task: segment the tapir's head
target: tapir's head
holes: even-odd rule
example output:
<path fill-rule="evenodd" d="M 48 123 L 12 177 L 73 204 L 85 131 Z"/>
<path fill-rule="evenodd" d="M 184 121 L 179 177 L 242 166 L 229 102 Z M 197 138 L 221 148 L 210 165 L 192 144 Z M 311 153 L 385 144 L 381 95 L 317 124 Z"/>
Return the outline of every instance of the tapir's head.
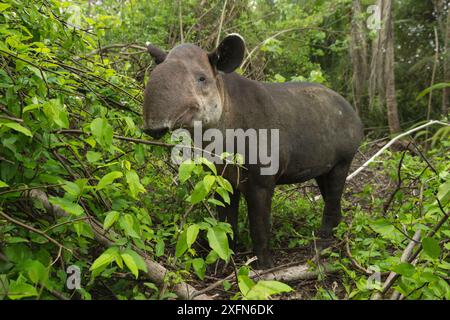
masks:
<path fill-rule="evenodd" d="M 245 46 L 242 37 L 236 34 L 231 34 L 225 38 L 213 52 L 209 53 L 192 44 L 184 44 L 176 46 L 168 54 L 152 45 L 148 45 L 148 50 L 157 65 L 151 73 L 145 90 L 143 110 L 144 124 L 144 132 L 156 138 L 161 137 L 166 131 L 181 127 L 192 128 L 194 121 L 201 121 L 205 127 L 211 127 L 218 123 L 224 109 L 223 100 L 223 88 L 220 84 L 219 79 L 220 73 L 228 73 L 232 72 L 241 65 L 244 55 Z"/>

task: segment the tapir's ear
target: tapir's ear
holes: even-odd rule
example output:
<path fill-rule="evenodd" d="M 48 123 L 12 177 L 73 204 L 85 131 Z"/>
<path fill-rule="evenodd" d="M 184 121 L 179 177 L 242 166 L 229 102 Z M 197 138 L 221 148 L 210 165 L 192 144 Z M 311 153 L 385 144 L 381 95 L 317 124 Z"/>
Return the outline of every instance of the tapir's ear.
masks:
<path fill-rule="evenodd" d="M 227 73 L 233 72 L 236 69 L 242 64 L 244 56 L 245 50 L 245 44 L 243 39 L 240 35 L 236 34 L 231 34 L 226 36 L 215 50 L 208 55 L 211 64 L 218 70 Z"/>
<path fill-rule="evenodd" d="M 163 50 L 151 44 L 150 43 L 147 47 L 147 49 L 150 54 L 153 58 L 156 64 L 158 64 L 162 63 L 165 59 L 167 55 Z"/>

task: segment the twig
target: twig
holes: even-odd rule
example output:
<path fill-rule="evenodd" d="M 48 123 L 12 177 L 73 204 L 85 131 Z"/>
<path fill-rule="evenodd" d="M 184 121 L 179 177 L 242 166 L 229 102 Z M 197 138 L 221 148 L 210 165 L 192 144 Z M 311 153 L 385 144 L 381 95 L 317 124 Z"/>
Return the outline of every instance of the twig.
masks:
<path fill-rule="evenodd" d="M 403 133 L 398 135 L 392 139 L 376 153 L 360 167 L 349 175 L 346 179 L 348 181 L 352 179 L 362 171 L 381 154 L 399 139 L 412 133 L 420 130 L 426 127 L 436 124 L 447 126 L 450 126 L 450 124 L 442 121 L 434 120 L 432 120 L 420 126 L 407 131 Z"/>
<path fill-rule="evenodd" d="M 225 10 L 227 5 L 227 0 L 225 0 L 224 3 L 221 14 L 219 27 L 218 30 L 216 42 L 216 49 L 219 46 L 220 38 L 221 33 L 223 24 Z"/>
<path fill-rule="evenodd" d="M 35 228 L 15 219 L 11 217 L 2 211 L 0 211 L 0 215 L 6 219 L 7 220 L 17 225 L 42 236 L 60 248 L 62 248 L 69 252 L 73 255 L 74 254 L 72 250 L 66 247 L 57 241 L 46 234 L 46 233 L 36 229 Z"/>

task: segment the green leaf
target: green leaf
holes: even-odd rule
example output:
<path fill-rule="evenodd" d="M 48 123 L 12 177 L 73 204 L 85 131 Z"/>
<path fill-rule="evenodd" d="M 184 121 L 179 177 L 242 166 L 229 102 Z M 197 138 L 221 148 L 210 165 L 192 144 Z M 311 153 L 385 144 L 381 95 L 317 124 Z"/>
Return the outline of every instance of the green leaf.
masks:
<path fill-rule="evenodd" d="M 1 180 L 0 181 L 0 188 L 5 187 L 7 187 L 10 186 Z"/>
<path fill-rule="evenodd" d="M 220 201 L 221 200 L 213 199 L 208 199 L 208 202 L 216 206 L 226 207 L 225 206 L 225 204 Z"/>
<path fill-rule="evenodd" d="M 251 289 L 255 284 L 253 280 L 252 280 L 246 275 L 238 275 L 238 286 L 240 290 L 244 297 L 246 296 Z"/>
<path fill-rule="evenodd" d="M 442 206 L 446 206 L 447 204 L 450 200 L 450 179 L 448 179 L 448 180 L 439 186 L 437 196 Z"/>
<path fill-rule="evenodd" d="M 18 123 L 14 122 L 9 122 L 5 123 L 0 123 L 0 126 L 4 126 L 31 137 L 33 136 L 30 130 L 24 127 Z"/>
<path fill-rule="evenodd" d="M 193 224 L 189 226 L 186 232 L 186 240 L 188 247 L 192 247 L 190 246 L 196 241 L 199 231 L 200 230 L 198 225 L 194 224 Z"/>
<path fill-rule="evenodd" d="M 92 133 L 97 142 L 102 146 L 106 148 L 108 148 L 112 145 L 113 133 L 113 129 L 106 119 L 101 118 L 97 118 L 92 121 L 90 126 L 91 130 Z"/>
<path fill-rule="evenodd" d="M 230 193 L 233 193 L 233 188 L 230 182 L 221 176 L 218 176 L 217 179 L 220 186 L 224 188 L 224 189 Z"/>
<path fill-rule="evenodd" d="M 57 205 L 59 206 L 65 211 L 76 216 L 81 216 L 84 212 L 83 208 L 77 203 L 73 203 L 73 202 L 65 198 L 54 197 L 50 197 L 49 200 L 53 205 Z"/>
<path fill-rule="evenodd" d="M 103 229 L 106 230 L 110 228 L 118 219 L 120 215 L 119 212 L 115 211 L 110 211 L 106 216 L 103 225 Z"/>
<path fill-rule="evenodd" d="M 164 255 L 165 245 L 164 240 L 160 238 L 157 241 L 155 248 L 155 253 L 157 257 Z"/>
<path fill-rule="evenodd" d="M 192 204 L 196 204 L 200 202 L 205 199 L 208 193 L 207 189 L 205 187 L 204 181 L 201 181 L 196 184 L 192 193 L 189 199 Z"/>
<path fill-rule="evenodd" d="M 214 226 L 208 230 L 207 235 L 208 241 L 211 248 L 218 254 L 220 258 L 226 261 L 228 261 L 230 255 L 230 251 L 228 242 L 228 238 L 226 232 L 218 226 Z"/>
<path fill-rule="evenodd" d="M 433 90 L 444 89 L 442 88 L 450 87 L 450 83 L 437 83 L 427 88 L 420 92 L 418 96 L 416 97 L 416 101 L 419 100 L 427 94 L 431 92 Z"/>
<path fill-rule="evenodd" d="M 59 128 L 67 128 L 69 127 L 69 123 L 67 111 L 65 108 L 58 99 L 52 99 L 43 104 L 43 111 L 49 121 L 54 124 Z"/>
<path fill-rule="evenodd" d="M 36 260 L 29 260 L 23 265 L 27 272 L 28 276 L 32 282 L 36 284 L 39 283 L 45 283 L 47 280 L 48 274 L 47 269 L 40 261 Z"/>
<path fill-rule="evenodd" d="M 439 241 L 433 238 L 429 237 L 425 237 L 422 241 L 422 244 L 424 252 L 431 258 L 436 259 L 440 257 L 441 251 L 439 243 Z"/>
<path fill-rule="evenodd" d="M 126 265 L 136 278 L 136 279 L 138 278 L 138 274 L 139 272 L 136 264 L 132 256 L 127 253 L 122 253 L 121 256 Z"/>
<path fill-rule="evenodd" d="M 403 276 L 410 277 L 415 273 L 415 268 L 412 264 L 404 262 L 403 263 L 393 266 L 392 271 L 393 271 Z"/>
<path fill-rule="evenodd" d="M 114 172 L 111 172 L 102 177 L 98 184 L 97 185 L 97 190 L 101 190 L 102 189 L 108 185 L 112 184 L 114 180 L 115 180 L 123 176 L 122 172 L 116 171 L 112 171 Z"/>
<path fill-rule="evenodd" d="M 37 296 L 39 294 L 38 293 L 35 287 L 30 284 L 26 283 L 26 279 L 21 274 L 16 281 L 12 280 L 9 285 L 8 297 L 12 300 L 21 299 L 21 298 Z"/>
<path fill-rule="evenodd" d="M 191 176 L 192 172 L 194 169 L 196 165 L 192 160 L 189 159 L 180 164 L 178 173 L 180 181 L 183 183 L 188 180 Z"/>
<path fill-rule="evenodd" d="M 126 249 L 128 250 L 125 250 L 125 253 L 129 255 L 133 258 L 134 262 L 138 269 L 143 271 L 145 272 L 149 271 L 147 270 L 147 266 L 143 258 L 136 252 L 130 249 Z"/>
<path fill-rule="evenodd" d="M 134 227 L 135 223 L 133 222 L 135 221 L 134 217 L 130 214 L 126 214 L 121 217 L 120 217 L 119 221 L 120 225 L 127 235 L 133 238 L 139 239 L 140 238 Z"/>
<path fill-rule="evenodd" d="M 215 176 L 210 175 L 206 175 L 203 179 L 205 190 L 209 193 L 216 180 Z"/>
<path fill-rule="evenodd" d="M 129 188 L 131 196 L 136 199 L 140 192 L 141 193 L 142 193 L 146 191 L 144 187 L 140 182 L 139 175 L 138 177 L 137 173 L 133 170 L 126 172 L 126 178 Z"/>
<path fill-rule="evenodd" d="M 230 204 L 230 197 L 228 191 L 221 187 L 217 187 L 215 191 L 221 196 L 225 203 Z"/>
<path fill-rule="evenodd" d="M 4 3 L 0 3 L 0 12 L 1 12 L 9 8 L 10 7 L 12 6 L 9 4 Z"/>
<path fill-rule="evenodd" d="M 114 247 L 108 249 L 95 260 L 89 270 L 92 271 L 103 267 L 109 264 L 116 259 L 116 257 L 118 254 L 118 248 Z"/>
<path fill-rule="evenodd" d="M 207 159 L 203 157 L 201 157 L 200 159 L 199 157 L 199 162 L 207 166 L 214 175 L 217 175 L 217 171 L 215 166 L 212 162 Z"/>
<path fill-rule="evenodd" d="M 293 291 L 293 289 L 288 285 L 278 281 L 268 280 L 261 280 L 249 290 L 246 295 L 245 295 L 247 299 L 268 299 L 271 295 L 278 294 L 285 292 Z"/>
<path fill-rule="evenodd" d="M 102 156 L 102 154 L 98 152 L 90 151 L 88 151 L 86 155 L 88 162 L 93 163 L 97 162 Z"/>
<path fill-rule="evenodd" d="M 202 280 L 204 279 L 205 274 L 206 270 L 206 266 L 205 261 L 201 258 L 197 258 L 192 260 L 192 263 L 194 270 L 199 278 Z"/>
<path fill-rule="evenodd" d="M 211 250 L 207 256 L 205 260 L 205 261 L 207 264 L 211 264 L 215 262 L 216 262 L 219 257 L 217 253 L 213 250 Z"/>
<path fill-rule="evenodd" d="M 177 242 L 175 254 L 177 258 L 181 257 L 186 250 L 188 249 L 187 238 L 187 232 L 185 231 L 183 231 L 180 235 Z"/>
<path fill-rule="evenodd" d="M 64 186 L 63 187 L 64 190 L 69 194 L 75 198 L 79 197 L 80 193 L 81 195 L 81 190 L 79 186 L 75 183 L 70 181 L 66 181 Z"/>

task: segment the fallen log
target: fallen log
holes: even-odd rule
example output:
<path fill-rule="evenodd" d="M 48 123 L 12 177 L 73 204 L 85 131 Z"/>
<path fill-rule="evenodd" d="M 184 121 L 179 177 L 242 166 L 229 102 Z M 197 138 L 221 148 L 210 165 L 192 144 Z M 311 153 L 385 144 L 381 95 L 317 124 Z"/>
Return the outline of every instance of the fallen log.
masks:
<path fill-rule="evenodd" d="M 322 274 L 328 274 L 333 273 L 337 271 L 337 269 L 327 264 L 322 265 L 318 268 L 314 270 L 311 270 L 311 265 L 307 264 L 303 264 L 276 270 L 259 273 L 255 271 L 250 272 L 250 278 L 257 278 L 261 280 L 273 280 L 287 282 L 292 282 L 302 280 L 309 280 L 318 278 Z"/>
<path fill-rule="evenodd" d="M 147 255 L 138 249 L 134 249 L 142 258 L 145 262 L 147 269 L 146 274 L 151 281 L 159 285 L 163 284 L 166 275 L 168 271 L 164 266 L 154 261 Z M 66 217 L 70 215 L 60 207 L 50 203 L 47 194 L 41 190 L 37 189 L 34 189 L 27 192 L 27 197 L 40 201 L 47 212 L 59 217 Z M 179 298 L 187 300 L 192 298 L 199 300 L 212 300 L 212 297 L 205 294 L 197 294 L 198 290 L 189 284 L 184 282 L 182 282 L 173 286 L 172 290 Z M 112 233 L 105 232 L 100 223 L 94 219 L 92 218 L 86 220 L 90 223 L 96 240 L 101 244 L 106 247 L 114 245 L 113 241 L 110 240 L 108 235 Z"/>

